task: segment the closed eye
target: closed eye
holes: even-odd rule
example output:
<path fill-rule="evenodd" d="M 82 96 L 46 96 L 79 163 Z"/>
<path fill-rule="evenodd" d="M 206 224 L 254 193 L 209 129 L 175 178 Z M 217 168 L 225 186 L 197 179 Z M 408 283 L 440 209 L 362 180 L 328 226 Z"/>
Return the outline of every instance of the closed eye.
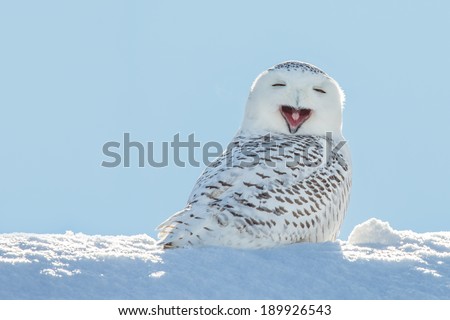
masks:
<path fill-rule="evenodd" d="M 282 86 L 286 86 L 286 84 L 284 83 L 276 83 L 271 85 L 274 87 Z"/>
<path fill-rule="evenodd" d="M 327 92 L 320 88 L 313 88 L 313 90 L 316 90 L 314 91 L 319 92 L 324 94 Z"/>

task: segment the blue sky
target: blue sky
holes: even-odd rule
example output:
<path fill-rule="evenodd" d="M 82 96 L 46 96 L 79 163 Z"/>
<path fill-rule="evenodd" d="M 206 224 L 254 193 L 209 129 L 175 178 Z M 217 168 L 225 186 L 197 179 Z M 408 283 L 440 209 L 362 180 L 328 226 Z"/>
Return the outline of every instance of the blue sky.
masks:
<path fill-rule="evenodd" d="M 307 61 L 320 67 L 339 82 L 347 96 L 344 118 L 344 133 L 352 149 L 354 182 L 350 206 L 341 234 L 345 239 L 356 224 L 373 217 L 389 221 L 395 229 L 411 229 L 417 232 L 450 230 L 450 168 L 449 136 L 450 101 L 448 76 L 450 72 L 450 43 L 448 39 L 450 3 L 446 1 L 371 1 L 319 1 L 222 1 L 13 1 L 0 3 L 0 133 L 2 137 L 0 176 L 0 232 L 23 232 L 54 233 L 69 230 L 91 234 L 129 234 L 146 233 L 155 236 L 154 228 L 168 216 L 182 208 L 202 168 L 175 166 L 172 161 L 166 168 L 138 167 L 136 156 L 129 167 L 103 168 L 101 162 L 108 159 L 102 152 L 103 143 L 110 141 L 123 142 L 123 133 L 129 133 L 132 140 L 155 143 L 155 150 L 178 133 L 183 141 L 192 133 L 202 144 L 214 140 L 226 145 L 240 125 L 250 84 L 260 72 L 279 62 L 292 59 Z"/>

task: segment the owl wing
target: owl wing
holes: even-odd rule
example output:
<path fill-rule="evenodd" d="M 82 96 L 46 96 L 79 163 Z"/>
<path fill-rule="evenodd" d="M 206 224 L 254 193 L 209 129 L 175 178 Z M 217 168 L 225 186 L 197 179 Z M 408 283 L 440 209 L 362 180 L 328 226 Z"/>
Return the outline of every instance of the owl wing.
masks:
<path fill-rule="evenodd" d="M 207 168 L 199 178 L 189 198 L 187 207 L 166 220 L 159 228 L 161 241 L 168 246 L 179 246 L 203 243 L 245 247 L 272 246 L 277 244 L 304 241 L 319 241 L 334 240 L 345 210 L 351 181 L 349 167 L 342 154 L 336 153 L 326 162 L 320 163 L 324 148 L 324 139 L 298 138 L 291 140 L 282 139 L 273 146 L 268 146 L 261 142 L 262 137 L 245 139 L 238 137 L 232 141 L 233 148 L 228 148 L 226 152 Z"/>

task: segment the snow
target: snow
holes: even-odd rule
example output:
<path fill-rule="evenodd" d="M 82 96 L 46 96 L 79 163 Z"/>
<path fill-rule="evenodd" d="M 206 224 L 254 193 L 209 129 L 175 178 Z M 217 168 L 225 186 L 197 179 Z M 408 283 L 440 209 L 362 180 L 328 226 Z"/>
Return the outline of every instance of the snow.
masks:
<path fill-rule="evenodd" d="M 390 227 L 389 223 L 378 220 L 379 219 L 372 218 L 364 223 L 356 226 L 353 230 L 349 236 L 348 243 L 354 245 L 371 244 L 392 245 L 392 246 L 400 244 L 402 238 L 400 235 L 400 233 L 394 230 Z"/>
<path fill-rule="evenodd" d="M 26 234 L 22 233 L 0 234 L 0 299 L 450 299 L 450 232 L 416 233 L 409 231 L 397 231 L 391 228 L 388 223 L 373 219 L 355 227 L 348 240 L 316 244 L 304 243 L 269 249 L 245 250 L 215 247 L 163 250 L 155 244 L 155 240 L 146 235 L 122 236 L 93 236 L 70 232 L 63 234 Z"/>

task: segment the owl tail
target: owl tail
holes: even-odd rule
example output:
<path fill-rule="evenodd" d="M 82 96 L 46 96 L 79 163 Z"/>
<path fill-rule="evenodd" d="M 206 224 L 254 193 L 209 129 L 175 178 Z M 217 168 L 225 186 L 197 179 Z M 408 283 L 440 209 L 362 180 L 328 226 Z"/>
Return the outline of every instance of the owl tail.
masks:
<path fill-rule="evenodd" d="M 158 235 L 159 240 L 157 244 L 162 245 L 164 249 L 176 248 L 193 246 L 202 244 L 201 238 L 196 231 L 200 225 L 204 224 L 203 219 L 193 213 L 190 207 L 188 207 L 176 213 L 157 227 Z"/>

